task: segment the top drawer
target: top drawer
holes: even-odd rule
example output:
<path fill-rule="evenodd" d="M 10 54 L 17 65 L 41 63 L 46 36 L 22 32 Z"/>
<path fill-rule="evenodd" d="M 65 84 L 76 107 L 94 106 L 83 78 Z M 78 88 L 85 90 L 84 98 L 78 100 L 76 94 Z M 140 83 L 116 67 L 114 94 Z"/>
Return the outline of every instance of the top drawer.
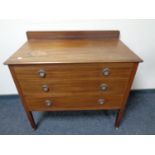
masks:
<path fill-rule="evenodd" d="M 98 78 L 98 79 L 102 78 L 128 78 L 130 75 L 133 65 L 133 63 L 92 63 L 88 64 L 63 64 L 43 65 L 25 65 L 15 66 L 14 68 L 16 75 L 19 80 L 29 80 L 36 79 L 34 80 L 48 79 L 56 81 L 57 80 L 75 79 L 79 78 L 80 79 L 87 79 L 87 80 L 95 78 L 95 79 Z"/>

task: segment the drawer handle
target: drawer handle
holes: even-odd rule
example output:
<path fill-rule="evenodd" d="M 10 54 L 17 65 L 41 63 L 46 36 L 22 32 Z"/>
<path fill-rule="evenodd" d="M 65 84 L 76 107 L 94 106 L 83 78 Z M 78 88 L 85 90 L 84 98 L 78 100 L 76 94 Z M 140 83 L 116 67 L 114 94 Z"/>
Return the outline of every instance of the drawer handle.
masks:
<path fill-rule="evenodd" d="M 49 90 L 48 84 L 47 86 L 46 84 L 42 86 L 42 90 L 45 92 L 48 92 Z"/>
<path fill-rule="evenodd" d="M 100 85 L 100 89 L 103 91 L 106 91 L 108 89 L 108 85 L 103 83 L 103 84 Z"/>
<path fill-rule="evenodd" d="M 103 105 L 105 102 L 105 100 L 103 99 L 99 99 L 98 102 L 98 104 Z"/>
<path fill-rule="evenodd" d="M 46 74 L 45 70 L 41 69 L 38 71 L 38 73 L 39 77 L 43 78 L 47 75 Z"/>
<path fill-rule="evenodd" d="M 45 100 L 45 105 L 49 107 L 52 105 L 52 104 L 51 100 Z"/>
<path fill-rule="evenodd" d="M 110 74 L 110 69 L 109 68 L 105 68 L 102 70 L 102 74 L 105 76 L 109 76 Z"/>

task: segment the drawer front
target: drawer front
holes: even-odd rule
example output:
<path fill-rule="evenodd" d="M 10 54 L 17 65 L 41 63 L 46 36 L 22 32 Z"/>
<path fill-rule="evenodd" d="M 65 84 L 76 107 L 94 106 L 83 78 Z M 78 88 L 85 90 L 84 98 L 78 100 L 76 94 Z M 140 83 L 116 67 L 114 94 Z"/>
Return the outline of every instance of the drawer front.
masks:
<path fill-rule="evenodd" d="M 69 110 L 106 109 L 118 109 L 121 107 L 123 96 L 127 86 L 132 69 L 133 65 L 132 63 L 102 63 L 96 64 L 90 63 L 92 64 L 65 64 L 43 65 L 27 65 L 15 66 L 14 69 L 17 78 L 21 87 L 27 106 L 30 110 L 39 111 Z M 98 103 L 104 101 L 104 103 Z"/>
<path fill-rule="evenodd" d="M 123 94 L 126 88 L 128 81 L 128 79 L 108 79 L 98 80 L 94 79 L 96 80 L 69 80 L 56 82 L 54 81 L 46 80 L 46 82 L 42 81 L 38 82 L 39 81 L 32 80 L 31 82 L 23 81 L 19 81 L 23 92 L 24 96 L 28 96 L 29 95 L 46 97 L 49 96 L 53 97 L 62 96 L 70 96 L 83 93 L 88 94 L 98 93 L 99 94 Z"/>
<path fill-rule="evenodd" d="M 92 63 L 88 64 L 63 64 L 43 65 L 25 65 L 15 66 L 14 69 L 18 80 L 25 80 L 29 81 L 33 80 L 40 81 L 40 80 L 45 81 L 48 79 L 52 80 L 53 81 L 58 81 L 76 79 L 92 79 L 115 78 L 128 78 L 130 75 L 133 65 L 133 63 L 101 63 L 95 64 Z"/>
<path fill-rule="evenodd" d="M 65 97 L 42 97 L 44 98 L 38 97 L 35 98 L 30 96 L 29 97 L 25 97 L 26 103 L 29 109 L 34 111 L 38 111 L 42 110 L 46 111 L 59 110 L 77 110 L 101 109 L 119 109 L 121 106 L 122 100 L 122 96 L 113 96 L 105 95 L 107 96 L 98 95 L 94 95 L 88 96 L 81 94 L 81 96 Z"/>

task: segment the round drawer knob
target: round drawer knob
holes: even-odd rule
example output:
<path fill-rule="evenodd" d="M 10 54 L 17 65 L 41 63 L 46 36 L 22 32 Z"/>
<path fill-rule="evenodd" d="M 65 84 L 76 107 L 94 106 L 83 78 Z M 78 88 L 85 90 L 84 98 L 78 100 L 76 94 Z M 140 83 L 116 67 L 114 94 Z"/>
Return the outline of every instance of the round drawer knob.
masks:
<path fill-rule="evenodd" d="M 103 83 L 103 84 L 100 85 L 100 89 L 103 91 L 106 91 L 108 89 L 108 85 Z"/>
<path fill-rule="evenodd" d="M 45 92 L 48 92 L 49 90 L 48 84 L 47 86 L 46 84 L 42 86 L 42 90 Z"/>
<path fill-rule="evenodd" d="M 52 105 L 52 102 L 49 100 L 45 100 L 45 105 L 48 106 L 48 107 Z"/>
<path fill-rule="evenodd" d="M 47 75 L 46 74 L 45 70 L 41 69 L 38 71 L 38 76 L 42 78 L 43 78 Z"/>
<path fill-rule="evenodd" d="M 110 69 L 109 68 L 105 68 L 102 70 L 102 74 L 105 76 L 109 76 L 110 74 Z"/>
<path fill-rule="evenodd" d="M 103 105 L 105 102 L 105 100 L 103 99 L 99 99 L 98 102 L 98 104 Z"/>

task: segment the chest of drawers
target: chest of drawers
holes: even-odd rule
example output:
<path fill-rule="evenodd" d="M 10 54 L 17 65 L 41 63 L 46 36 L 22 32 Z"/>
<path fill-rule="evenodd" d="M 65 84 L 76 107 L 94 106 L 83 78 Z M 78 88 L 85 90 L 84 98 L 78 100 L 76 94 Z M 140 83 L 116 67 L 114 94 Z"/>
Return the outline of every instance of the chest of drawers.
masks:
<path fill-rule="evenodd" d="M 138 64 L 142 60 L 136 55 L 119 40 L 119 31 L 57 31 L 53 32 L 27 32 L 28 41 L 14 54 L 4 63 L 8 65 L 22 101 L 24 108 L 31 125 L 35 130 L 36 126 L 32 113 L 34 111 L 53 111 L 76 110 L 107 110 L 114 109 L 118 111 L 115 123 L 115 127 L 118 127 L 122 118 L 125 109 L 126 103 Z"/>

